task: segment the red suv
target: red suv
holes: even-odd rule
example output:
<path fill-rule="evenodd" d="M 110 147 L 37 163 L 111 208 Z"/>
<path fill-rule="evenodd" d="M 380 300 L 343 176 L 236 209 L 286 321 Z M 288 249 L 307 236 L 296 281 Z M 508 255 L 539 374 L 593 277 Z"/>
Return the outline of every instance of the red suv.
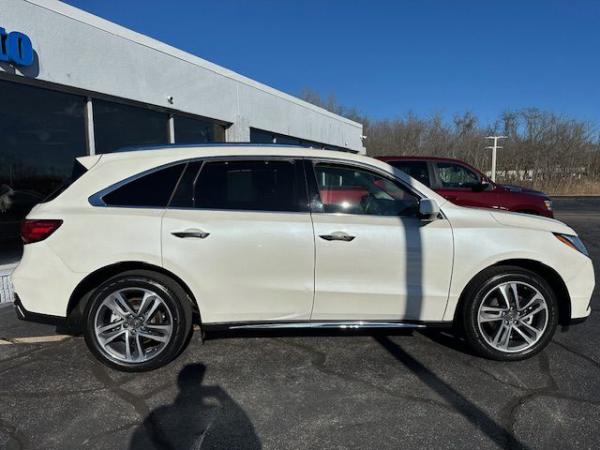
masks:
<path fill-rule="evenodd" d="M 461 161 L 447 158 L 423 157 L 385 156 L 377 158 L 403 171 L 420 182 L 428 186 L 453 203 L 464 206 L 493 208 L 545 216 L 553 217 L 551 200 L 547 195 L 541 192 L 517 186 L 496 184 L 483 174 L 473 167 Z"/>

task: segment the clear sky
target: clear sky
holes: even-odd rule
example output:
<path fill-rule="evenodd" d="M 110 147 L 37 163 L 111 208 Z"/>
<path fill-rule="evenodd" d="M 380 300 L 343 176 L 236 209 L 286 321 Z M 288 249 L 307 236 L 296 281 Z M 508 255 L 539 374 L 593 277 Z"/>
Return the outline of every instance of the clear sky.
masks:
<path fill-rule="evenodd" d="M 195 0 L 67 0 L 70 4 L 189 52 L 288 93 L 297 94 L 304 88 L 311 88 L 326 96 L 334 93 L 339 102 L 377 118 L 397 117 L 412 111 L 422 116 L 439 112 L 450 118 L 453 114 L 470 111 L 480 116 L 484 123 L 494 120 L 502 110 L 537 107 L 600 124 L 600 0 L 412 0 L 382 1 L 344 0 Z"/>

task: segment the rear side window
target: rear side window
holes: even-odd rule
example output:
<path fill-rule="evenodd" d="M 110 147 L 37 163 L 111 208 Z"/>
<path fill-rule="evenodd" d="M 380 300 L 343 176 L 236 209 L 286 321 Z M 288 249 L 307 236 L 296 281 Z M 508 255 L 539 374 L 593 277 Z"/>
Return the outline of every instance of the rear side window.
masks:
<path fill-rule="evenodd" d="M 103 196 L 104 203 L 109 206 L 148 207 L 162 208 L 166 207 L 182 172 L 186 164 L 182 163 L 154 171 L 135 179 Z"/>
<path fill-rule="evenodd" d="M 404 172 L 413 178 L 429 187 L 430 185 L 430 179 L 427 164 L 425 161 L 389 161 L 388 163 L 394 167 Z"/>
<path fill-rule="evenodd" d="M 299 183 L 296 165 L 293 161 L 224 161 L 206 162 L 196 175 L 192 169 L 186 172 L 170 206 L 175 207 L 190 207 L 202 209 L 296 212 L 301 210 L 301 190 L 304 186 Z"/>

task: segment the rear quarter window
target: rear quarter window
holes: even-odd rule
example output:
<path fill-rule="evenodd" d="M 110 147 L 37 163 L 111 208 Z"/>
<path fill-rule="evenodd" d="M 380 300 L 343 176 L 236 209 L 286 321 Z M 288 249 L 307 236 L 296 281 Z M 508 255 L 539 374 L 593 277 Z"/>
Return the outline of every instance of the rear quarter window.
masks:
<path fill-rule="evenodd" d="M 104 203 L 108 206 L 133 207 L 146 207 L 163 208 L 167 206 L 172 194 L 186 164 L 182 163 L 157 170 L 134 179 L 119 187 L 102 197 Z"/>

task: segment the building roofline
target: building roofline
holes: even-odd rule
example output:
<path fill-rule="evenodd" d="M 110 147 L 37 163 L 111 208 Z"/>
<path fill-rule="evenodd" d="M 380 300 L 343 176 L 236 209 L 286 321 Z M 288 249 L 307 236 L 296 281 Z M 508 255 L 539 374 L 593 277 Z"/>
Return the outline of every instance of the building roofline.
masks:
<path fill-rule="evenodd" d="M 357 127 L 363 127 L 360 123 L 336 114 L 286 93 L 270 87 L 247 77 L 172 46 L 138 32 L 132 30 L 70 5 L 54 0 L 24 0 L 27 2 L 62 15 L 71 19 L 88 25 L 121 38 L 128 40 L 210 71 L 216 74 L 259 90 L 275 97 L 279 97 L 320 114 Z"/>

